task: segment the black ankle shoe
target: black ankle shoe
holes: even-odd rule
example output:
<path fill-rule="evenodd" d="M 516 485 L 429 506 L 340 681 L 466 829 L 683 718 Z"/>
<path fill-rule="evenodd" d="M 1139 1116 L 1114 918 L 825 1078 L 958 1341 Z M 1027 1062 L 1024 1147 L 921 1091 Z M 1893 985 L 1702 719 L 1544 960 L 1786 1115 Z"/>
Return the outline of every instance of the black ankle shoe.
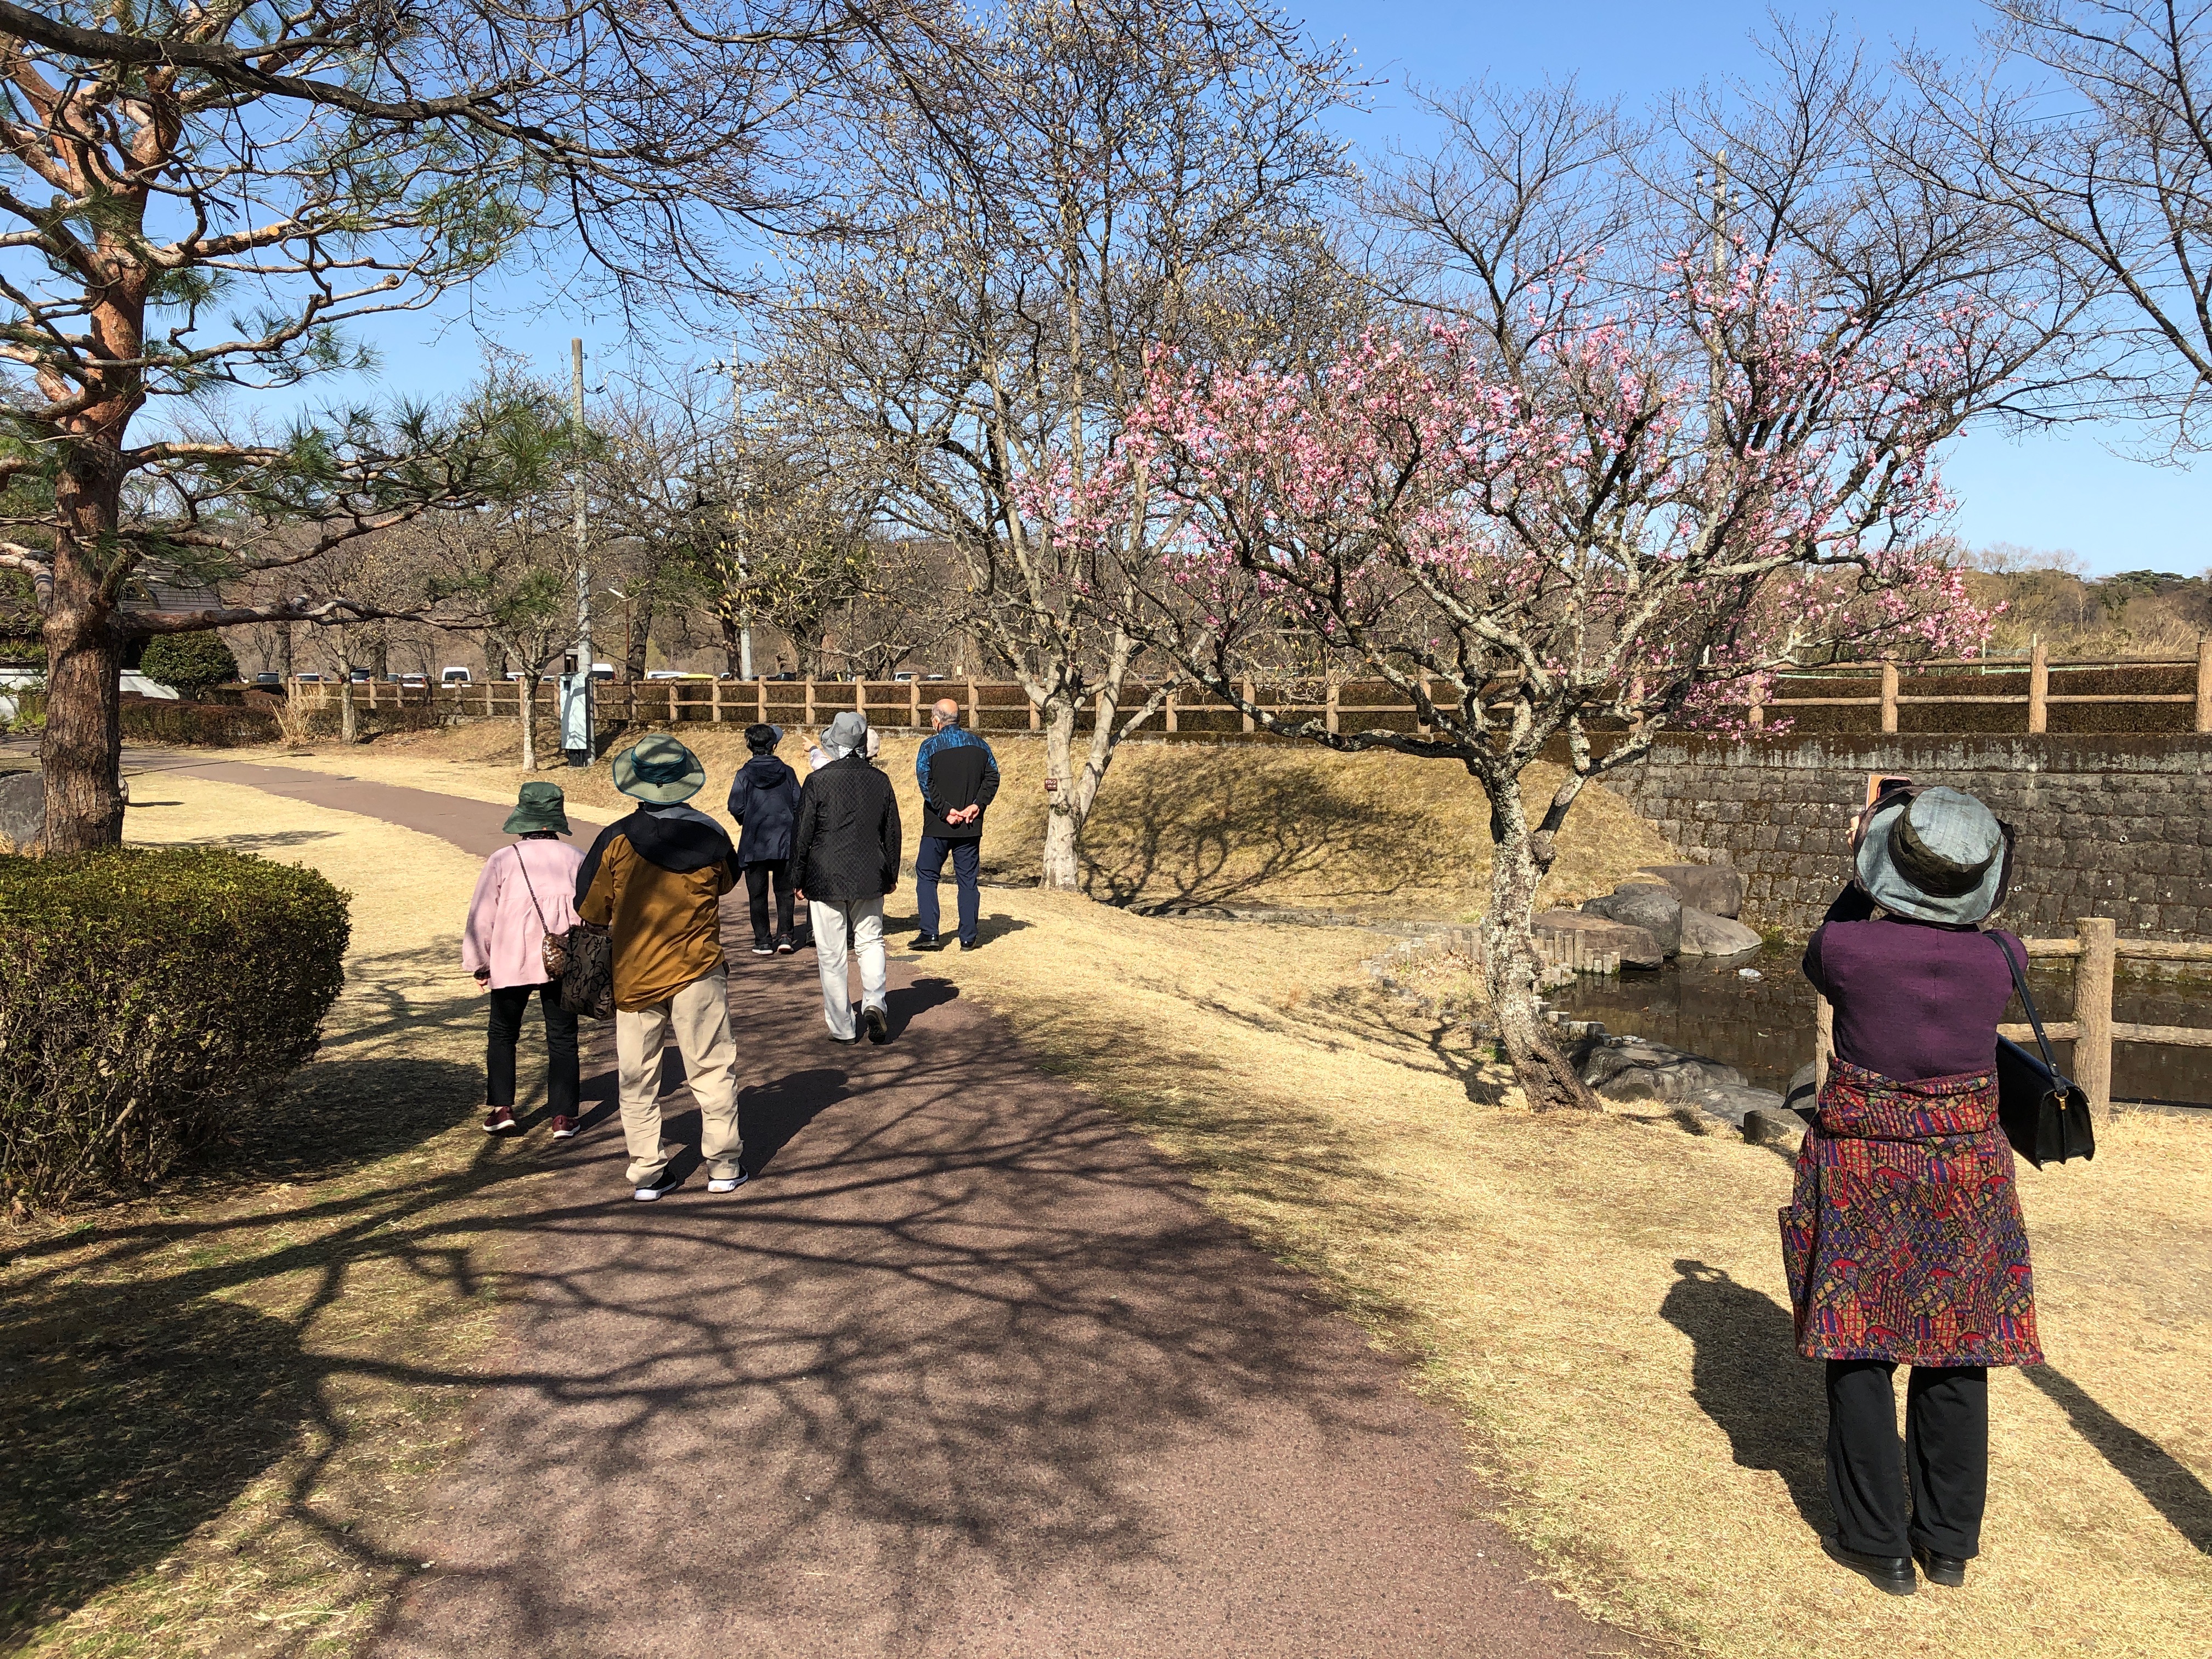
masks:
<path fill-rule="evenodd" d="M 1832 1538 L 1823 1538 L 1823 1549 L 1831 1559 L 1868 1578 L 1878 1588 L 1891 1595 L 1907 1595 L 1917 1593 L 1917 1583 L 1911 1557 L 1889 1558 L 1869 1555 L 1846 1549 Z"/>
<path fill-rule="evenodd" d="M 1963 1588 L 1966 1563 L 1965 1559 L 1947 1555 L 1920 1547 L 1916 1547 L 1913 1554 L 1925 1577 L 1932 1583 L 1950 1588 Z"/>

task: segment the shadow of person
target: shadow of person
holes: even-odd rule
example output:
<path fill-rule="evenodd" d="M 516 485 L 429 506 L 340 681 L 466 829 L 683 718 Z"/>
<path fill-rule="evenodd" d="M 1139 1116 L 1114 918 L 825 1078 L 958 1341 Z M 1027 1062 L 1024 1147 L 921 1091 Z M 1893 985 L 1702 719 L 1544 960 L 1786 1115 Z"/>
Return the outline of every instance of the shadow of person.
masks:
<path fill-rule="evenodd" d="M 2057 1368 L 2047 1364 L 2021 1368 L 2024 1376 L 2065 1413 L 2073 1426 L 2197 1551 L 2212 1555 L 2212 1491 L 2191 1471 L 2148 1436 L 2118 1418 Z"/>
<path fill-rule="evenodd" d="M 49 1306 L 10 1321 L 0 1353 L 9 1385 L 0 1391 L 0 1437 L 9 1475 L 0 1485 L 0 1557 L 9 1563 L 0 1601 L 0 1647 L 10 1650 L 23 1633 L 78 1607 L 103 1588 L 138 1576 L 228 1506 L 289 1449 L 304 1422 L 319 1413 L 316 1363 L 301 1353 L 295 1328 L 228 1299 L 203 1295 L 172 1304 L 137 1284 L 94 1288 L 71 1285 Z"/>
<path fill-rule="evenodd" d="M 890 989 L 886 998 L 886 1010 L 893 1037 L 902 1034 L 914 1019 L 929 1010 L 951 1001 L 958 996 L 957 987 L 951 981 L 942 978 L 932 977 L 918 979 L 909 987 Z"/>
<path fill-rule="evenodd" d="M 826 1109 L 849 1097 L 847 1073 L 836 1069 L 819 1068 L 791 1073 L 766 1084 L 741 1090 L 738 1101 L 738 1119 L 748 1169 L 756 1175 L 764 1169 L 781 1150 Z"/>
<path fill-rule="evenodd" d="M 1734 1461 L 1739 1467 L 1772 1470 L 1781 1476 L 1801 1516 L 1816 1533 L 1830 1528 L 1825 1474 L 1826 1403 L 1820 1370 L 1796 1353 L 1794 1322 L 1790 1312 L 1764 1293 L 1735 1282 L 1726 1272 L 1691 1258 L 1674 1261 L 1678 1278 L 1662 1303 L 1661 1316 L 1693 1343 L 1692 1395 L 1698 1404 L 1729 1437 Z"/>

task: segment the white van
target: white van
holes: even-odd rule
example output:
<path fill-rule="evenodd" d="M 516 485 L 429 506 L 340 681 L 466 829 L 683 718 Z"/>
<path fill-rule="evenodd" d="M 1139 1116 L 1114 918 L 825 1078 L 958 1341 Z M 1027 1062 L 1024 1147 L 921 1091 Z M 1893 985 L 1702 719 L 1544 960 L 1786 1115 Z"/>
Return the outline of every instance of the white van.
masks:
<path fill-rule="evenodd" d="M 466 665 L 447 665 L 442 670 L 441 684 L 446 685 L 472 684 L 471 671 Z"/>

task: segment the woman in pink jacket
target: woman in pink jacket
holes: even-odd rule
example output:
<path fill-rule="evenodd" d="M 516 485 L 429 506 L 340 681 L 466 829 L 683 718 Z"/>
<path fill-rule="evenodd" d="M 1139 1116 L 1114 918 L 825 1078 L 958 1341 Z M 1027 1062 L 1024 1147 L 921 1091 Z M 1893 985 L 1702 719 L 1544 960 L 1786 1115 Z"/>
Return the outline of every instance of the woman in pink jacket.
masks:
<path fill-rule="evenodd" d="M 520 838 L 489 859 L 473 895 L 463 939 L 462 964 L 489 994 L 485 1132 L 502 1134 L 520 1128 L 514 1112 L 517 1041 L 532 991 L 539 991 L 549 1055 L 548 1090 L 553 1138 L 567 1138 L 576 1133 L 580 1084 L 577 1016 L 562 1010 L 543 963 L 542 943 L 547 933 L 561 934 L 576 924 L 573 892 L 582 854 L 555 838 L 569 833 L 562 791 L 550 782 L 526 782 L 502 830 Z"/>

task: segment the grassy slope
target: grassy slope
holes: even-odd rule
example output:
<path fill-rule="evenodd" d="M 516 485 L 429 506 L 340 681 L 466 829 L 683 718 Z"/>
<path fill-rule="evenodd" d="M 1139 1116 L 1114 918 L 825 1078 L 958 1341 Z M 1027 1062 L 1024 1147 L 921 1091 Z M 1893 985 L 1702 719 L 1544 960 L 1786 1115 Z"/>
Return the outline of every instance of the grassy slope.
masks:
<path fill-rule="evenodd" d="M 1201 746 L 1155 743 L 1127 744 L 1114 762 L 1085 840 L 1088 890 L 1118 903 L 1196 902 L 1357 911 L 1370 916 L 1471 919 L 1486 908 L 1487 804 L 1461 768 L 1380 754 L 1342 759 L 1313 749 Z M 240 751 L 240 757 L 334 770 L 489 799 L 508 800 L 520 780 L 519 738 L 509 724 L 485 722 L 345 749 L 324 744 L 308 757 Z M 1656 834 L 1620 799 L 1601 788 L 1587 791 L 1571 815 L 1546 897 L 1566 904 L 1607 890 L 1638 865 L 1672 856 Z M 1033 874 L 1046 810 L 1042 743 L 1020 736 L 993 738 L 1004 783 L 986 823 L 985 866 L 1009 878 Z M 686 725 L 677 732 L 706 762 L 710 781 L 697 802 L 717 813 L 746 751 L 736 728 Z M 625 809 L 601 767 L 549 769 L 579 810 L 609 818 Z M 910 848 L 921 826 L 913 774 L 914 738 L 887 735 L 880 761 L 898 787 Z M 1539 796 L 1557 784 L 1557 770 L 1540 767 L 1530 783 Z M 794 731 L 781 752 L 803 769 L 804 745 Z"/>
<path fill-rule="evenodd" d="M 2212 1623 L 2212 1431 L 2201 1390 L 2212 1365 L 2212 1249 L 2203 1224 L 2212 1199 L 2212 1125 L 2132 1115 L 2108 1133 L 2094 1166 L 2023 1173 L 2049 1367 L 1994 1374 L 1994 1476 L 1984 1555 L 1965 1592 L 1894 1601 L 1824 1561 L 1820 1371 L 1794 1357 L 1775 1220 L 1791 1181 L 1789 1162 L 1766 1149 L 1687 1133 L 1656 1109 L 1583 1120 L 1534 1118 L 1460 1034 L 1364 987 L 1358 938 L 1337 931 L 1150 920 L 1050 894 L 993 894 L 996 936 L 980 954 L 938 958 L 963 991 L 1005 1012 L 1024 1042 L 1185 1159 L 1215 1203 L 1289 1261 L 1316 1273 L 1387 1341 L 1415 1358 L 1423 1384 L 1468 1422 L 1471 1454 L 1499 1483 L 1506 1521 L 1552 1560 L 1571 1594 L 1662 1641 L 1713 1655 L 1832 1659 L 1984 1653 L 2203 1658 Z"/>
<path fill-rule="evenodd" d="M 316 1061 L 296 1078 L 277 1111 L 150 1198 L 8 1230 L 0 1303 L 0 1434 L 10 1480 L 0 1485 L 0 1551 L 13 1581 L 0 1607 L 0 1648 L 44 1656 L 350 1653 L 365 1641 L 380 1601 L 416 1566 L 404 1549 L 421 1482 L 452 1453 L 474 1361 L 492 1335 L 499 1255 L 495 1218 L 533 1167 L 526 1150 L 486 1140 L 473 1120 L 481 1095 L 481 1003 L 457 968 L 458 930 L 479 864 L 443 842 L 356 817 L 171 773 L 138 790 L 131 837 L 147 842 L 216 841 L 317 867 L 353 894 L 349 980 Z"/>

